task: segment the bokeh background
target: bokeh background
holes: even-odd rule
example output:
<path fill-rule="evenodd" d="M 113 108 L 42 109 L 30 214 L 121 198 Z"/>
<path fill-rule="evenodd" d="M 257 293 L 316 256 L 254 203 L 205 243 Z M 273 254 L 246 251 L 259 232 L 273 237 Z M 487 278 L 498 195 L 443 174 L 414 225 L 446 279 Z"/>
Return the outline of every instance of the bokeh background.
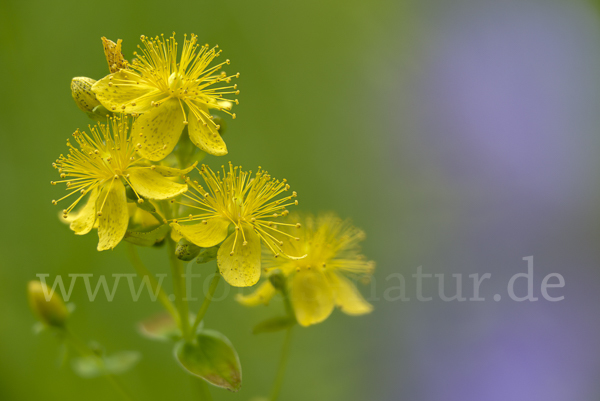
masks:
<path fill-rule="evenodd" d="M 57 220 L 58 209 L 49 203 L 61 190 L 48 184 L 56 178 L 50 163 L 65 150 L 65 138 L 89 122 L 72 101 L 68 84 L 73 76 L 102 77 L 107 73 L 100 38 L 123 39 L 125 56 L 130 58 L 141 35 L 197 33 L 201 42 L 218 43 L 232 63 L 227 71 L 240 73 L 240 105 L 226 135 L 230 154 L 223 159 L 207 158 L 206 163 L 219 166 L 226 159 L 249 168 L 262 165 L 274 175 L 288 179 L 306 211 L 334 210 L 368 232 L 363 251 L 378 263 L 373 283 L 362 290 L 376 307 L 371 315 L 355 319 L 336 312 L 323 324 L 297 331 L 281 400 L 398 400 L 575 401 L 600 399 L 599 295 L 600 179 L 600 19 L 597 4 L 581 0 L 472 0 L 340 1 L 120 2 L 26 2 L 0 1 L 0 170 L 2 174 L 0 257 L 0 400 L 107 400 L 116 396 L 102 379 L 82 379 L 58 363 L 57 340 L 47 332 L 35 337 L 25 295 L 26 283 L 40 273 L 58 274 L 79 273 L 109 274 L 132 272 L 121 245 L 111 252 L 97 253 L 95 235 L 76 237 Z M 140 364 L 121 378 L 140 400 L 194 399 L 193 380 L 178 367 L 168 344 L 156 343 L 139 336 L 134 323 L 161 309 L 145 298 L 134 304 L 123 286 L 112 304 L 102 299 L 89 303 L 83 288 L 76 287 L 71 301 L 78 305 L 71 324 L 80 337 L 103 343 L 108 352 L 136 349 L 144 354 Z M 276 368 L 283 334 L 250 335 L 251 326 L 282 306 L 246 310 L 233 301 L 234 290 L 210 308 L 205 324 L 227 334 L 241 355 L 244 383 L 238 395 L 212 388 L 214 400 L 246 400 L 268 393 Z M 473 296 L 467 274 L 493 274 L 482 286 L 483 302 L 442 302 L 433 279 L 424 289 L 433 301 L 417 302 L 411 277 L 420 265 L 426 274 L 463 274 L 465 296 Z M 506 282 L 527 267 L 522 257 L 534 256 L 536 302 L 513 302 L 506 295 Z M 566 297 L 561 303 L 542 300 L 539 290 L 542 278 L 549 273 L 562 273 L 567 285 L 555 293 Z M 404 274 L 410 301 L 385 300 L 386 291 L 398 284 L 392 273 Z M 155 273 L 168 271 L 163 251 L 147 249 L 141 255 Z M 213 272 L 211 267 L 196 267 L 196 272 Z"/>

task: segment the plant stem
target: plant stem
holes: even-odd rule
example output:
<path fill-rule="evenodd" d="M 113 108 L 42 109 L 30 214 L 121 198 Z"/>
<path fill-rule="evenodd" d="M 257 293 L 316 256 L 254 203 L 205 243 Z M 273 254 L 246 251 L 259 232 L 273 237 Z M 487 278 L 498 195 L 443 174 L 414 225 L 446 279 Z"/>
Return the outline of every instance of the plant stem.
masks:
<path fill-rule="evenodd" d="M 190 328 L 189 309 L 186 294 L 186 290 L 182 265 L 180 260 L 176 257 L 175 252 L 176 248 L 175 243 L 171 238 L 167 238 L 169 258 L 171 266 L 176 305 L 179 312 L 180 322 L 180 327 L 183 336 L 187 341 L 192 339 Z"/>
<path fill-rule="evenodd" d="M 140 258 L 135 245 L 128 243 L 127 252 L 131 263 L 134 267 L 139 277 L 143 280 L 144 277 L 148 277 L 151 286 L 154 293 L 158 292 L 158 298 L 168 312 L 169 312 L 176 322 L 179 322 L 179 317 L 173 303 L 169 299 L 163 288 L 159 284 L 152 274 L 148 270 Z"/>
<path fill-rule="evenodd" d="M 198 326 L 201 323 L 212 300 L 217 287 L 221 276 L 218 267 L 211 281 L 210 286 L 208 291 L 205 295 L 203 302 L 198 312 L 191 330 L 194 334 Z"/>
<path fill-rule="evenodd" d="M 287 329 L 285 338 L 282 350 L 280 361 L 277 372 L 275 381 L 271 392 L 270 401 L 276 401 L 280 393 L 283 382 L 284 381 L 286 364 L 289 356 L 292 334 L 292 327 Z"/>
<path fill-rule="evenodd" d="M 167 250 L 171 267 L 175 299 L 176 304 L 180 319 L 180 330 L 181 328 L 183 338 L 189 341 L 192 339 L 190 328 L 188 303 L 186 293 L 186 289 L 181 261 L 177 258 L 175 253 L 176 249 L 176 244 L 169 235 L 165 240 L 166 240 L 168 244 Z M 168 201 L 163 201 L 161 204 L 165 217 L 167 221 L 171 220 L 173 216 L 172 204 Z"/>
<path fill-rule="evenodd" d="M 208 386 L 204 380 L 196 377 L 194 376 L 190 376 L 190 377 L 193 382 L 192 384 L 199 396 L 199 400 L 206 401 L 212 401 L 213 399 L 212 397 Z"/>
<path fill-rule="evenodd" d="M 102 365 L 104 362 L 100 356 L 95 353 L 81 340 L 73 334 L 74 333 L 65 327 L 65 332 L 68 338 L 75 349 L 80 353 L 82 357 L 90 356 L 97 359 Z M 108 380 L 117 392 L 121 395 L 124 400 L 129 401 L 133 401 L 133 397 L 127 391 L 124 386 L 118 378 L 112 374 L 106 372 L 103 376 Z"/>

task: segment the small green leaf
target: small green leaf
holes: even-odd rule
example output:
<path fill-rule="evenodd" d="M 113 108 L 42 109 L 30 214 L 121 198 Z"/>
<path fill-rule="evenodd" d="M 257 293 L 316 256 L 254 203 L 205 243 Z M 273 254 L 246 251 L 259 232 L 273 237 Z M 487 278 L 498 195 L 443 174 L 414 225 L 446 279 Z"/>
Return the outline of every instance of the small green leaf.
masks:
<path fill-rule="evenodd" d="M 253 334 L 273 332 L 281 331 L 293 326 L 296 323 L 294 319 L 288 316 L 281 316 L 268 319 L 257 324 L 253 329 Z"/>
<path fill-rule="evenodd" d="M 71 362 L 72 367 L 76 374 L 84 378 L 92 378 L 107 374 L 122 374 L 134 367 L 141 358 L 141 354 L 134 351 L 122 351 L 103 358 L 95 355 L 91 355 L 83 357 L 73 358 Z"/>
<path fill-rule="evenodd" d="M 81 357 L 73 358 L 71 362 L 72 367 L 74 372 L 79 376 L 83 378 L 90 378 L 97 377 L 104 374 L 103 365 L 102 361 L 99 357 L 91 356 L 87 356 L 85 357 Z"/>
<path fill-rule="evenodd" d="M 141 353 L 134 351 L 122 351 L 109 356 L 104 359 L 104 366 L 105 370 L 109 373 L 116 374 L 122 374 L 133 368 L 137 364 L 141 358 Z"/>
<path fill-rule="evenodd" d="M 127 231 L 125 235 L 124 240 L 125 240 L 136 245 L 149 247 L 163 240 L 169 232 L 170 228 L 169 224 L 164 224 L 150 231 L 144 232 L 139 232 Z"/>
<path fill-rule="evenodd" d="M 175 355 L 182 367 L 192 374 L 199 377 L 216 386 L 224 388 L 236 392 L 241 388 L 241 368 L 239 358 L 231 343 L 225 336 L 218 332 L 213 330 L 203 330 L 197 335 L 195 343 L 181 342 L 176 345 L 175 350 Z"/>

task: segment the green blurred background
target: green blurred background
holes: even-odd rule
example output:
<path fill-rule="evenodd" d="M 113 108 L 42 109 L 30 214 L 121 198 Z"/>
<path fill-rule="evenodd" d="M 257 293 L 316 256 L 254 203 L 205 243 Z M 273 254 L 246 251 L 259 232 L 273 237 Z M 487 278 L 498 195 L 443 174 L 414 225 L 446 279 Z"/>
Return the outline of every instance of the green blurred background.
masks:
<path fill-rule="evenodd" d="M 97 235 L 76 237 L 56 219 L 59 208 L 50 204 L 63 190 L 48 184 L 57 177 L 50 165 L 59 154 L 66 152 L 65 141 L 75 129 L 90 123 L 71 100 L 69 85 L 73 76 L 103 77 L 107 72 L 100 36 L 124 40 L 124 56 L 131 58 L 141 35 L 196 33 L 202 43 L 218 44 L 232 63 L 227 72 L 241 72 L 238 82 L 241 92 L 236 121 L 229 120 L 226 138 L 230 154 L 219 160 L 208 157 L 205 161 L 215 167 L 229 160 L 254 170 L 260 164 L 276 177 L 286 177 L 300 196 L 300 208 L 307 211 L 335 210 L 372 234 L 364 249 L 373 260 L 386 247 L 381 234 L 386 218 L 376 213 L 383 203 L 392 206 L 391 200 L 376 195 L 382 179 L 378 156 L 382 146 L 375 138 L 378 100 L 372 101 L 371 86 L 380 79 L 368 72 L 383 50 L 384 31 L 398 23 L 399 6 L 392 2 L 366 3 L 357 1 L 334 4 L 320 1 L 298 2 L 203 2 L 199 1 L 89 2 L 74 1 L 25 3 L 3 0 L 0 4 L 2 95 L 0 102 L 1 162 L 5 185 L 1 205 L 4 212 L 0 250 L 0 316 L 0 399 L 105 400 L 114 396 L 102 379 L 83 380 L 75 376 L 68 367 L 58 368 L 56 340 L 49 334 L 32 335 L 34 320 L 26 305 L 25 284 L 38 273 L 62 274 L 75 273 L 111 274 L 132 272 L 122 245 L 112 252 L 96 253 Z M 369 335 L 378 323 L 378 313 L 356 320 L 337 313 L 325 324 L 297 332 L 282 399 L 361 399 L 366 388 L 365 367 L 372 345 Z M 134 323 L 160 310 L 160 305 L 143 299 L 133 304 L 124 285 L 111 304 L 101 299 L 90 304 L 83 288 L 75 289 L 72 300 L 78 306 L 71 323 L 82 338 L 98 340 L 108 351 L 139 350 L 144 356 L 139 366 L 122 378 L 143 400 L 192 399 L 191 380 L 173 360 L 171 347 L 139 337 Z M 269 393 L 283 339 L 282 334 L 250 335 L 251 327 L 262 318 L 280 311 L 281 305 L 248 310 L 233 302 L 233 290 L 226 300 L 212 305 L 205 324 L 225 333 L 238 348 L 243 367 L 243 388 L 239 395 L 213 389 L 215 399 L 245 399 Z M 169 272 L 164 250 L 142 250 L 142 257 L 155 272 Z M 203 266 L 196 271 L 211 273 L 213 266 Z M 197 285 L 195 296 L 202 297 Z"/>
<path fill-rule="evenodd" d="M 499 2 L 495 0 L 268 1 L 22 2 L 0 0 L 0 170 L 2 174 L 0 257 L 0 400 L 107 400 L 116 396 L 102 379 L 83 380 L 58 363 L 57 339 L 47 333 L 35 336 L 25 294 L 26 283 L 40 273 L 65 276 L 71 273 L 133 273 L 122 245 L 111 252 L 96 252 L 96 235 L 77 237 L 58 221 L 59 208 L 50 204 L 62 191 L 49 183 L 57 177 L 50 164 L 66 150 L 65 141 L 77 127 L 83 128 L 90 122 L 72 101 L 69 86 L 72 76 L 102 77 L 108 73 L 100 38 L 123 39 L 124 56 L 131 58 L 141 35 L 197 33 L 200 43 L 218 44 L 232 62 L 227 72 L 241 72 L 237 120 L 228 120 L 227 157 L 204 159 L 214 167 L 230 160 L 251 170 L 260 164 L 276 177 L 287 178 L 299 197 L 301 210 L 314 212 L 334 210 L 367 231 L 364 253 L 378 264 L 372 285 L 361 290 L 376 307 L 372 314 L 355 319 L 337 311 L 324 323 L 296 332 L 281 400 L 416 400 L 465 401 L 598 400 L 600 365 L 598 302 L 600 219 L 600 165 L 598 156 L 600 121 L 600 22 L 592 1 L 527 0 Z M 194 400 L 193 380 L 175 363 L 170 346 L 139 337 L 135 324 L 161 309 L 145 297 L 134 304 L 125 285 L 121 286 L 113 302 L 88 300 L 83 287 L 76 287 L 71 300 L 77 305 L 71 324 L 80 337 L 100 342 L 108 352 L 139 350 L 144 356 L 138 366 L 121 378 L 140 400 Z M 243 366 L 243 386 L 239 395 L 211 388 L 215 400 L 246 400 L 268 393 L 276 371 L 283 334 L 250 335 L 252 325 L 282 310 L 278 302 L 267 308 L 245 309 L 233 301 L 236 290 L 231 288 L 225 299 L 210 306 L 205 325 L 225 333 L 236 346 Z M 491 272 L 494 278 L 482 293 L 486 302 L 416 302 L 413 288 L 407 283 L 409 302 L 384 300 L 385 291 L 397 283 L 389 274 L 402 273 L 408 279 L 419 265 L 428 273 L 465 274 Z M 565 276 L 564 302 L 492 302 L 491 295 L 505 291 L 509 277 L 524 270 L 523 256 L 536 256 L 536 289 L 545 274 L 557 272 Z M 155 273 L 169 272 L 164 250 L 143 249 L 140 255 Z M 213 265 L 195 267 L 195 273 L 212 273 Z M 198 285 L 192 295 L 202 297 Z"/>

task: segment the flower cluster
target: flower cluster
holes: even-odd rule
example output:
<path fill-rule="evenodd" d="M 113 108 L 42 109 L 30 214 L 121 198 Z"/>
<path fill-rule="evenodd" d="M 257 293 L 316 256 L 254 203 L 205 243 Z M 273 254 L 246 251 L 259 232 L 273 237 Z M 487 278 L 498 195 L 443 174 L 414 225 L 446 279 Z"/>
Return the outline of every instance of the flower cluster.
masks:
<path fill-rule="evenodd" d="M 224 130 L 223 113 L 236 119 L 231 107 L 238 104 L 238 85 L 230 83 L 239 73 L 229 75 L 221 70 L 231 61 L 217 62 L 222 53 L 218 46 L 200 45 L 196 35 L 185 36 L 181 47 L 173 36 L 141 37 L 142 44 L 129 62 L 122 53 L 123 42 L 102 38 L 109 74 L 97 80 L 86 77 L 73 78 L 71 84 L 72 95 L 78 107 L 97 123 L 84 130 L 77 129 L 67 141 L 67 151 L 52 164 L 61 179 L 50 183 L 65 185 L 67 193 L 51 203 L 67 205 L 60 215 L 76 235 L 88 234 L 95 229 L 98 235 L 98 251 L 111 250 L 124 241 L 129 243 L 129 255 L 136 270 L 145 279 L 149 275 L 135 249 L 140 246 L 157 248 L 167 242 L 175 294 L 167 295 L 153 277 L 148 282 L 169 314 L 142 326 L 151 337 L 167 337 L 176 341 L 175 356 L 184 369 L 214 385 L 236 391 L 241 387 L 241 370 L 238 357 L 230 342 L 221 334 L 200 325 L 221 277 L 232 287 L 251 287 L 262 281 L 253 293 L 236 297 L 245 306 L 267 304 L 277 293 L 283 298 L 287 313 L 258 325 L 258 332 L 290 328 L 297 323 L 308 326 L 324 321 L 336 306 L 349 316 L 370 313 L 372 307 L 361 295 L 353 281 L 369 281 L 375 265 L 361 254 L 360 243 L 366 237 L 362 231 L 331 213 L 318 215 L 290 213 L 288 209 L 298 205 L 297 194 L 286 180 L 276 178 L 260 167 L 254 173 L 230 162 L 214 170 L 206 164 L 198 164 L 207 155 L 222 156 L 228 153 L 222 134 Z M 201 308 L 191 322 L 181 260 L 205 263 L 216 260 L 217 270 Z M 30 304 L 45 327 L 64 330 L 70 310 L 43 282 L 32 282 L 29 286 Z M 95 355 L 93 365 L 102 367 L 101 374 L 124 371 L 122 365 Z"/>

